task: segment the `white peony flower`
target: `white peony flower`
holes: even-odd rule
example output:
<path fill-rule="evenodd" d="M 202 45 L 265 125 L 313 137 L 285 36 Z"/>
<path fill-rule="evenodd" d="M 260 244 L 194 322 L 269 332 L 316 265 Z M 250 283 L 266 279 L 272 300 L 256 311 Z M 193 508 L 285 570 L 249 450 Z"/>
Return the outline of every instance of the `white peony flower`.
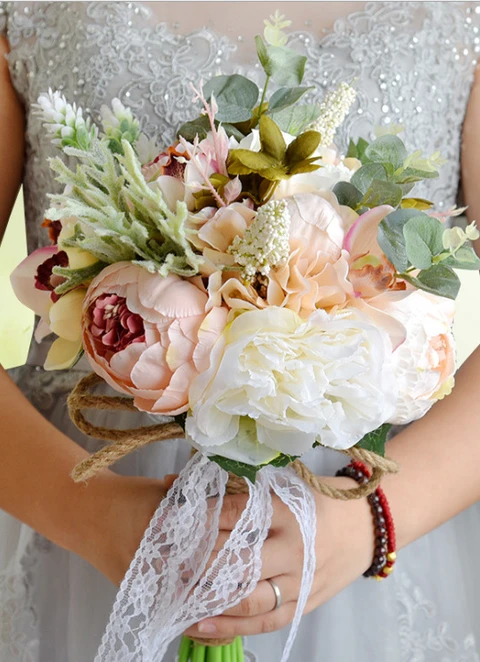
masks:
<path fill-rule="evenodd" d="M 385 332 L 375 326 L 361 313 L 351 309 L 335 316 L 320 310 L 314 312 L 306 322 L 291 310 L 277 307 L 243 312 L 228 326 L 213 348 L 210 367 L 193 381 L 189 396 L 190 412 L 186 422 L 186 432 L 196 447 L 202 450 L 252 464 L 259 464 L 271 460 L 280 452 L 293 455 L 302 455 L 318 441 L 328 447 L 346 449 L 390 418 L 395 410 L 396 388 L 391 363 L 391 344 Z M 243 417 L 254 420 L 257 428 L 252 435 L 252 423 Z"/>
<path fill-rule="evenodd" d="M 355 171 L 351 169 L 340 162 L 336 165 L 331 163 L 327 163 L 314 172 L 297 174 L 287 179 L 282 180 L 276 188 L 274 194 L 273 199 L 280 199 L 301 193 L 318 193 L 323 190 L 332 191 L 336 184 L 341 181 L 349 182 Z M 323 163 L 320 159 L 319 164 Z"/>
<path fill-rule="evenodd" d="M 388 421 L 394 424 L 405 424 L 422 417 L 438 399 L 442 398 L 450 392 L 454 384 L 455 357 L 454 340 L 451 330 L 454 312 L 454 301 L 436 296 L 417 290 L 400 300 L 388 303 L 384 297 L 385 305 L 379 304 L 383 297 L 377 297 L 374 304 L 401 322 L 406 329 L 406 339 L 393 353 L 392 360 L 398 386 L 398 399 L 395 413 Z"/>

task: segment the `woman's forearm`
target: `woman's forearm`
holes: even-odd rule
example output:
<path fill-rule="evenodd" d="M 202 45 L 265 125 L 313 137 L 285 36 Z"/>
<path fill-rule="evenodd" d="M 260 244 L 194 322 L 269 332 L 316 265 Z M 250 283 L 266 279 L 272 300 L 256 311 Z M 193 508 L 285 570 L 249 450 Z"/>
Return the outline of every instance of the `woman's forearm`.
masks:
<path fill-rule="evenodd" d="M 0 369 L 0 399 L 2 406 L 0 437 L 0 508 L 32 527 L 61 546 L 81 551 L 82 540 L 95 539 L 95 530 L 106 520 L 102 508 L 108 507 L 108 500 L 103 497 L 114 474 L 107 470 L 87 484 L 75 484 L 70 475 L 75 464 L 88 456 L 87 452 L 58 430 L 38 413 L 22 394 L 3 369 Z"/>
<path fill-rule="evenodd" d="M 398 461 L 401 468 L 399 474 L 384 478 L 383 485 L 390 502 L 397 529 L 399 547 L 405 546 L 448 520 L 480 499 L 480 482 L 478 472 L 480 461 L 480 346 L 459 370 L 456 377 L 456 384 L 451 395 L 436 404 L 424 418 L 412 424 L 387 444 L 387 454 Z"/>

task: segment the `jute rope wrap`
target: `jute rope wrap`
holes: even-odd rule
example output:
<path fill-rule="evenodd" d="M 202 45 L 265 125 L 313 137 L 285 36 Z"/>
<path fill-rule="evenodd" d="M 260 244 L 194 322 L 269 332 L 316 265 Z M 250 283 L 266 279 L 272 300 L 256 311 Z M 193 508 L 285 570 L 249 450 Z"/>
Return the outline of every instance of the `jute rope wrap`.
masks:
<path fill-rule="evenodd" d="M 184 430 L 177 424 L 173 422 L 130 429 L 112 429 L 93 425 L 83 416 L 82 409 L 129 411 L 138 412 L 131 398 L 99 395 L 92 395 L 89 390 L 104 381 L 93 373 L 80 380 L 68 398 L 68 405 L 70 417 L 76 426 L 87 435 L 110 443 L 77 465 L 72 472 L 72 477 L 75 482 L 87 481 L 103 469 L 108 467 L 135 450 L 154 442 L 184 437 Z M 383 476 L 388 473 L 396 473 L 399 469 L 397 462 L 363 449 L 353 448 L 343 452 L 355 460 L 359 460 L 368 464 L 373 468 L 369 482 L 349 489 L 339 489 L 324 483 L 299 460 L 293 461 L 292 466 L 299 476 L 318 493 L 334 499 L 345 500 L 358 499 L 369 495 L 377 488 Z M 227 489 L 228 494 L 248 493 L 248 489 L 244 479 L 230 473 Z M 224 645 L 232 643 L 233 639 L 197 639 L 192 637 L 193 641 L 210 646 Z"/>
<path fill-rule="evenodd" d="M 79 429 L 87 435 L 110 443 L 77 465 L 72 472 L 74 482 L 86 481 L 133 451 L 154 442 L 183 437 L 185 432 L 177 423 L 172 422 L 129 429 L 112 429 L 93 425 L 83 415 L 82 410 L 87 409 L 103 410 L 138 411 L 134 406 L 131 398 L 99 395 L 93 395 L 89 392 L 94 386 L 104 381 L 93 373 L 80 380 L 68 398 L 68 406 L 71 419 Z M 348 489 L 339 489 L 324 483 L 299 460 L 293 461 L 292 466 L 300 477 L 317 492 L 331 498 L 345 500 L 362 498 L 372 493 L 378 486 L 383 476 L 388 473 L 396 473 L 399 468 L 396 462 L 363 449 L 351 448 L 343 452 L 355 460 L 359 460 L 372 466 L 372 475 L 367 483 Z M 229 494 L 248 492 L 244 479 L 231 474 L 227 489 Z"/>

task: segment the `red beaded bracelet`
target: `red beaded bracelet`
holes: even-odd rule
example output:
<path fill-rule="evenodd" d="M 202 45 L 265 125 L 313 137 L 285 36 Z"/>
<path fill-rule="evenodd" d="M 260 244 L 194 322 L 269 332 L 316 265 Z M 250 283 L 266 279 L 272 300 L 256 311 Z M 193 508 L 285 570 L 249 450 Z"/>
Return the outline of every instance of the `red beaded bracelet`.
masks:
<path fill-rule="evenodd" d="M 372 577 L 380 581 L 387 577 L 393 570 L 396 558 L 396 543 L 394 523 L 387 499 L 382 489 L 379 487 L 367 497 L 371 508 L 375 527 L 375 549 L 373 562 L 363 576 Z M 359 461 L 355 461 L 337 472 L 336 476 L 346 476 L 352 478 L 361 484 L 367 482 L 371 475 L 368 467 Z"/>

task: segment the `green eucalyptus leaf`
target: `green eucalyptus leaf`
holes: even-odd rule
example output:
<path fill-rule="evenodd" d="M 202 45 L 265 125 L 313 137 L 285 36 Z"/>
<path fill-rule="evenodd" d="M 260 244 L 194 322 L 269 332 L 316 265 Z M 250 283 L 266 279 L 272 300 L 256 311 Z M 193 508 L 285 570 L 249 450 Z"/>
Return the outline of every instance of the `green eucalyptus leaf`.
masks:
<path fill-rule="evenodd" d="M 308 104 L 304 105 L 297 105 L 291 106 L 282 110 L 272 112 L 270 115 L 282 131 L 296 136 L 300 134 L 320 116 L 321 110 L 319 104 Z"/>
<path fill-rule="evenodd" d="M 425 214 L 409 219 L 403 228 L 403 232 L 405 239 L 405 246 L 408 258 L 411 264 L 418 269 L 429 269 L 432 265 L 432 257 L 440 254 L 443 250 L 443 245 L 442 238 L 444 229 L 442 224 L 439 220 Z"/>
<path fill-rule="evenodd" d="M 346 157 L 351 158 L 355 158 L 359 159 L 363 163 L 367 163 L 368 159 L 365 155 L 366 150 L 369 144 L 365 139 L 361 138 L 356 142 L 352 139 L 350 139 L 349 145 Z"/>
<path fill-rule="evenodd" d="M 386 164 L 390 164 L 395 170 L 403 166 L 408 154 L 404 144 L 401 139 L 394 135 L 386 135 L 378 138 L 365 148 L 365 155 L 371 162 Z"/>
<path fill-rule="evenodd" d="M 302 86 L 304 87 L 283 87 L 278 89 L 270 98 L 268 104 L 268 114 L 272 114 L 273 111 L 279 111 L 291 106 L 301 99 L 306 93 L 315 88 L 311 86 L 309 87 Z"/>
<path fill-rule="evenodd" d="M 438 171 L 426 171 L 408 167 L 407 168 L 400 170 L 400 172 L 396 173 L 394 181 L 398 184 L 410 184 L 427 179 L 437 178 L 439 175 Z"/>
<path fill-rule="evenodd" d="M 244 122 L 250 120 L 252 115 L 252 110 L 232 104 L 222 103 L 219 107 L 218 111 L 216 114 L 215 119 L 220 122 L 237 123 Z"/>
<path fill-rule="evenodd" d="M 213 93 L 219 109 L 217 115 L 217 120 L 230 122 L 243 121 L 250 119 L 253 110 L 259 98 L 259 90 L 256 84 L 247 78 L 238 74 L 224 75 L 217 76 L 209 80 L 204 86 L 203 91 L 206 100 L 209 101 Z M 239 115 L 243 113 L 243 119 L 230 119 L 227 115 L 234 115 L 234 108 L 237 108 Z M 226 113 L 227 117 L 222 118 L 224 108 Z"/>
<path fill-rule="evenodd" d="M 287 148 L 286 145 L 285 140 L 280 129 L 277 125 L 274 120 L 266 115 L 262 115 L 259 124 L 259 132 L 262 152 L 267 155 L 273 158 L 278 162 L 282 163 L 284 161 Z"/>
<path fill-rule="evenodd" d="M 364 196 L 371 186 L 374 180 L 386 180 L 386 172 L 382 164 L 368 163 L 363 165 L 355 172 L 350 181 L 352 185 L 356 187 Z"/>
<path fill-rule="evenodd" d="M 402 273 L 408 268 L 409 264 L 405 246 L 405 238 L 403 232 L 403 227 L 409 219 L 418 216 L 418 211 L 409 209 L 402 209 L 394 211 L 379 223 L 378 234 L 377 238 L 379 245 L 386 256 L 395 267 L 398 272 Z"/>
<path fill-rule="evenodd" d="M 391 427 L 391 424 L 385 423 L 375 430 L 368 433 L 356 444 L 356 447 L 364 449 L 375 453 L 383 457 L 385 454 L 385 446 L 388 433 Z"/>
<path fill-rule="evenodd" d="M 453 270 L 449 267 L 442 264 L 436 264 L 426 270 L 422 271 L 415 277 L 403 274 L 403 278 L 419 289 L 433 294 L 455 300 L 460 288 L 460 280 Z"/>
<path fill-rule="evenodd" d="M 338 182 L 333 189 L 333 192 L 336 196 L 340 205 L 344 205 L 354 210 L 361 204 L 363 197 L 361 192 L 349 182 Z"/>
<path fill-rule="evenodd" d="M 365 207 L 372 208 L 385 204 L 395 207 L 399 205 L 402 199 L 402 191 L 400 187 L 390 182 L 374 179 L 371 183 L 363 198 L 362 203 Z"/>
<path fill-rule="evenodd" d="M 267 45 L 263 51 L 260 60 L 265 71 L 278 85 L 291 87 L 300 85 L 303 79 L 307 58 L 299 54 L 295 51 L 285 46 L 277 46 Z M 257 53 L 258 51 L 258 42 L 257 44 Z"/>
<path fill-rule="evenodd" d="M 197 135 L 200 141 L 205 138 L 210 130 L 210 122 L 206 116 L 201 116 L 193 120 L 185 123 L 184 123 L 177 132 L 177 136 L 181 136 L 192 143 Z"/>
<path fill-rule="evenodd" d="M 452 255 L 442 261 L 442 264 L 458 269 L 469 270 L 480 270 L 480 259 L 476 254 L 472 247 L 468 246 L 462 246 Z"/>
<path fill-rule="evenodd" d="M 269 58 L 266 46 L 261 36 L 257 35 L 255 38 L 256 49 L 259 60 L 266 74 L 270 75 L 267 69 L 269 66 Z"/>
<path fill-rule="evenodd" d="M 298 136 L 295 140 L 291 142 L 287 149 L 286 156 L 286 162 L 289 164 L 294 164 L 309 158 L 319 146 L 321 139 L 320 133 L 316 131 L 311 130 L 305 132 Z"/>

